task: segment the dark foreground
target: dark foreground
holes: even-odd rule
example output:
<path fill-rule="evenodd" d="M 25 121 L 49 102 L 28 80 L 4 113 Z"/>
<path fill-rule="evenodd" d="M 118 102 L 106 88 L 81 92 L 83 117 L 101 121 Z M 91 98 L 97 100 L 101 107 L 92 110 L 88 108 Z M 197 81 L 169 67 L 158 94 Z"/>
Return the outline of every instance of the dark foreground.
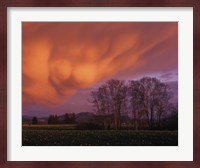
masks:
<path fill-rule="evenodd" d="M 52 130 L 24 129 L 23 127 L 22 138 L 22 145 L 25 146 L 178 146 L 178 131 L 142 131 L 122 130 L 118 131 L 114 130 L 62 130 Z"/>

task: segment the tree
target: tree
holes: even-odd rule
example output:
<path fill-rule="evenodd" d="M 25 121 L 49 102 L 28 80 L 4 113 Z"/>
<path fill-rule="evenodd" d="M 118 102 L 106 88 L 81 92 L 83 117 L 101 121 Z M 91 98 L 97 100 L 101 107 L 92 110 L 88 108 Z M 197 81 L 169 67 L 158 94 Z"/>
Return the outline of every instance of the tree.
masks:
<path fill-rule="evenodd" d="M 49 115 L 48 122 L 48 124 L 54 124 L 54 116 L 53 115 Z"/>
<path fill-rule="evenodd" d="M 155 99 L 155 103 L 156 119 L 157 125 L 160 130 L 161 126 L 161 123 L 163 115 L 165 115 L 168 111 L 172 111 L 172 109 L 174 106 L 174 105 L 170 103 L 170 100 L 172 96 L 172 94 L 168 85 L 164 83 L 160 83 L 157 85 L 155 96 L 156 94 Z"/>
<path fill-rule="evenodd" d="M 131 110 L 132 108 L 131 112 L 133 116 L 134 122 L 134 127 L 137 131 L 138 129 L 138 125 L 140 120 L 143 115 L 143 113 L 141 113 L 145 110 L 143 110 L 144 106 L 144 93 L 142 88 L 142 84 L 138 81 L 129 81 L 129 89 L 128 87 L 130 100 Z"/>
<path fill-rule="evenodd" d="M 126 86 L 124 83 L 124 81 L 111 79 L 113 80 L 111 80 L 107 81 L 107 82 L 99 87 L 96 91 L 92 91 L 91 96 L 92 96 L 92 100 L 89 102 L 93 103 L 93 107 L 94 106 L 97 113 L 98 114 L 106 116 L 113 114 L 114 116 L 115 129 L 120 129 L 121 125 L 121 115 L 123 107 L 124 105 L 125 107 L 126 90 L 127 90 Z M 110 124 L 110 122 L 108 119 L 107 122 L 108 120 Z"/>
<path fill-rule="evenodd" d="M 137 129 L 138 120 L 140 120 L 143 116 L 143 119 L 146 119 L 148 124 L 149 128 L 152 129 L 156 126 L 160 127 L 163 114 L 167 112 L 168 107 L 170 106 L 170 102 L 169 101 L 172 96 L 170 89 L 167 84 L 163 83 L 159 80 L 156 78 L 145 77 L 137 81 L 130 81 L 129 84 L 129 94 L 131 98 L 130 101 L 131 101 L 132 111 L 134 117 L 136 128 Z"/>
<path fill-rule="evenodd" d="M 67 124 L 75 124 L 76 122 L 75 113 L 70 114 L 66 113 L 65 114 L 64 119 L 64 123 Z"/>
<path fill-rule="evenodd" d="M 75 124 L 76 122 L 76 118 L 75 113 L 72 113 L 72 117 L 71 121 L 72 119 L 72 124 Z"/>
<path fill-rule="evenodd" d="M 33 125 L 38 124 L 38 120 L 37 117 L 33 117 L 32 119 L 32 123 Z"/>
<path fill-rule="evenodd" d="M 114 115 L 115 121 L 115 129 L 117 129 L 117 130 L 121 128 L 121 115 L 126 97 L 126 94 L 127 88 L 124 81 L 120 80 L 116 80 L 112 79 L 107 82 L 108 91 L 108 95 L 110 95 L 110 102 L 112 110 L 111 110 Z"/>
<path fill-rule="evenodd" d="M 57 115 L 50 115 L 48 119 L 48 124 L 59 124 L 59 119 Z"/>
<path fill-rule="evenodd" d="M 165 117 L 163 122 L 164 128 L 164 129 L 171 130 L 178 130 L 178 103 L 174 105 L 171 104 L 170 109 L 169 108 L 170 113 Z"/>
<path fill-rule="evenodd" d="M 53 124 L 59 124 L 59 119 L 57 115 L 55 115 L 54 120 L 55 123 Z"/>
<path fill-rule="evenodd" d="M 64 119 L 64 123 L 67 124 L 69 124 L 70 120 L 68 113 L 65 113 Z"/>
<path fill-rule="evenodd" d="M 172 94 L 168 85 L 155 78 L 145 77 L 141 79 L 136 81 L 130 81 L 127 83 L 121 80 L 115 80 L 113 79 L 108 81 L 95 90 L 91 92 L 92 99 L 89 101 L 92 103 L 96 113 L 102 116 L 104 125 L 108 125 L 108 129 L 111 122 L 115 124 L 115 129 L 120 129 L 121 125 L 121 117 L 123 113 L 127 113 L 128 111 L 132 114 L 133 118 L 133 123 L 135 130 L 142 128 L 148 128 L 150 129 L 161 128 L 163 118 L 165 117 L 168 111 L 173 111 L 169 108 L 173 107 L 173 105 L 170 101 Z"/>

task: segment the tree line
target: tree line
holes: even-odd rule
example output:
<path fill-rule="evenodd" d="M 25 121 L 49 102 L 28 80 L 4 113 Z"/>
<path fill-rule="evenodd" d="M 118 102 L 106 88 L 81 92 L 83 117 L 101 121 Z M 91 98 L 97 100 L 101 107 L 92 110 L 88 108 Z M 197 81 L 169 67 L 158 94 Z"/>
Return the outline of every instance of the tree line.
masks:
<path fill-rule="evenodd" d="M 58 115 L 49 115 L 48 120 L 48 124 L 75 124 L 76 122 L 76 118 L 75 113 L 70 114 L 66 113 L 65 113 L 63 118 L 61 120 L 60 116 L 59 118 Z M 38 120 L 37 117 L 33 117 L 32 119 L 32 123 L 33 125 L 38 124 Z"/>
<path fill-rule="evenodd" d="M 58 119 L 60 118 L 56 115 L 50 115 L 48 119 L 48 124 L 75 124 L 76 122 L 75 114 L 74 113 L 70 114 L 66 113 L 65 112 L 64 119 Z"/>
<path fill-rule="evenodd" d="M 162 129 L 165 123 L 169 121 L 170 117 L 172 117 L 176 128 L 178 125 L 178 106 L 171 101 L 173 94 L 170 88 L 167 84 L 162 82 L 158 78 L 144 77 L 139 80 L 132 80 L 128 81 L 112 79 L 107 81 L 96 89 L 91 92 L 91 98 L 89 101 L 93 106 L 96 113 L 104 118 L 104 122 L 110 127 L 111 124 L 113 124 L 116 130 L 121 129 L 122 121 L 122 116 L 127 115 L 132 117 L 132 125 L 135 130 L 142 129 Z"/>

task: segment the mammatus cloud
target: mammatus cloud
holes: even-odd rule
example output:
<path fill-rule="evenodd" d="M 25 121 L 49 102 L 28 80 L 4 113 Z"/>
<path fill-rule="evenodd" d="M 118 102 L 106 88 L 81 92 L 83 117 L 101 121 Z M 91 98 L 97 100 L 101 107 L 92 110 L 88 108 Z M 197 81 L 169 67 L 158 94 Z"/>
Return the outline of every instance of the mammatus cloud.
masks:
<path fill-rule="evenodd" d="M 22 56 L 23 60 L 22 64 L 23 72 L 23 105 L 36 103 L 37 104 L 52 106 L 53 105 L 63 104 L 70 97 L 76 93 L 78 89 L 88 88 L 94 85 L 98 82 L 105 79 L 110 78 L 121 72 L 129 74 L 134 72 L 134 66 L 138 72 L 138 67 L 142 67 L 146 63 L 149 58 L 147 57 L 152 51 L 153 59 L 157 59 L 155 55 L 160 56 L 167 48 L 170 43 L 174 43 L 173 40 L 177 38 L 178 28 L 177 23 L 168 23 L 162 22 L 152 23 L 110 22 L 57 22 L 59 23 L 53 22 L 23 22 L 22 26 L 23 30 L 22 43 Z M 175 42 L 175 48 L 177 48 L 177 42 Z M 158 64 L 158 70 L 161 65 Z"/>

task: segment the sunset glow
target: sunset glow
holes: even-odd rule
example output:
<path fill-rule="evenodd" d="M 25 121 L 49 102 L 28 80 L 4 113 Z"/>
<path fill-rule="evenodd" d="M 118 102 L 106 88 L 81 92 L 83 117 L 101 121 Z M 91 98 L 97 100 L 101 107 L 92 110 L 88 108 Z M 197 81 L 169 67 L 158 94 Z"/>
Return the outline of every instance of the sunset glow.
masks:
<path fill-rule="evenodd" d="M 103 81 L 113 78 L 128 80 L 140 78 L 142 76 L 155 76 L 165 82 L 170 82 L 177 86 L 178 76 L 178 22 L 22 22 L 22 72 L 23 84 L 22 89 L 23 105 L 23 114 L 28 115 L 36 114 L 41 116 L 48 115 L 52 113 L 57 114 L 62 114 L 68 112 L 76 112 L 92 110 L 87 100 L 90 94 L 90 90 Z"/>

